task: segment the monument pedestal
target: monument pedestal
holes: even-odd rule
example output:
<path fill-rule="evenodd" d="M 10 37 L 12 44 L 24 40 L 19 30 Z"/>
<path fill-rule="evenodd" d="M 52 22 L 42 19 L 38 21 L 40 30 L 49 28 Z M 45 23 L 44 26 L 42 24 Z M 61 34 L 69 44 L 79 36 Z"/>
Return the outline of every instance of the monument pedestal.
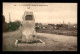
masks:
<path fill-rule="evenodd" d="M 17 47 L 22 47 L 35 46 L 45 46 L 45 43 L 40 39 L 37 40 L 32 42 L 22 42 L 22 40 L 16 40 L 15 45 Z"/>

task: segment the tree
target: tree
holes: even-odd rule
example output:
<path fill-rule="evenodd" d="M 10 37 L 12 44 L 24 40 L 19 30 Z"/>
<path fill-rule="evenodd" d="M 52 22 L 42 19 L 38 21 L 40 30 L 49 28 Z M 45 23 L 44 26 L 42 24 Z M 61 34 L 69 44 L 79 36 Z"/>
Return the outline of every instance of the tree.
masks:
<path fill-rule="evenodd" d="M 5 18 L 3 14 L 2 19 L 2 31 L 4 32 L 8 31 L 9 28 L 9 24 L 5 22 Z"/>
<path fill-rule="evenodd" d="M 18 21 L 12 22 L 9 23 L 10 27 L 9 25 L 9 31 L 14 31 L 18 29 L 20 27 L 21 23 L 21 22 L 17 20 Z"/>
<path fill-rule="evenodd" d="M 3 14 L 2 19 L 2 23 L 5 23 L 5 18 Z"/>

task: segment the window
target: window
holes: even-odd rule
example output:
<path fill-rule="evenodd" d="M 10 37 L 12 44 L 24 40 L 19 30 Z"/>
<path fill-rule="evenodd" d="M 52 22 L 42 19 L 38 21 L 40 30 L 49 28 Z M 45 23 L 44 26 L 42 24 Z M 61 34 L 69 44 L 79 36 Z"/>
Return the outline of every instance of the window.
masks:
<path fill-rule="evenodd" d="M 32 15 L 26 15 L 25 18 L 25 20 L 33 20 L 33 19 Z"/>

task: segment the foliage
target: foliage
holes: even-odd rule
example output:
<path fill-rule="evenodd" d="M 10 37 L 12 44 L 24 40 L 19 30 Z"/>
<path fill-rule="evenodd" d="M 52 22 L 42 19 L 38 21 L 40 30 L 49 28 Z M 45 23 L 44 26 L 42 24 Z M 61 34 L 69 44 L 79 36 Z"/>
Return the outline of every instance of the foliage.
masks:
<path fill-rule="evenodd" d="M 9 24 L 5 22 L 5 16 L 3 14 L 2 19 L 2 31 L 4 32 L 8 31 L 9 27 Z"/>
<path fill-rule="evenodd" d="M 35 27 L 36 33 L 40 28 L 39 27 Z"/>
<path fill-rule="evenodd" d="M 2 23 L 4 23 L 5 22 L 5 18 L 3 14 L 2 19 Z"/>
<path fill-rule="evenodd" d="M 16 21 L 14 22 L 10 22 L 9 25 L 9 31 L 13 31 L 17 30 L 20 26 L 21 25 L 20 21 Z"/>

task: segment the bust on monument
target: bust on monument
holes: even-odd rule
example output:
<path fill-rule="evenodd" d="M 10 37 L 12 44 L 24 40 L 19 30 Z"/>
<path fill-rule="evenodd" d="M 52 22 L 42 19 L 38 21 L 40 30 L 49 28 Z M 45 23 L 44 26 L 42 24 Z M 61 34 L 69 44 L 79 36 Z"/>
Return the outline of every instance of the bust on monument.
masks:
<path fill-rule="evenodd" d="M 23 17 L 21 18 L 23 19 L 22 24 L 22 42 L 31 42 L 35 40 L 36 40 L 35 33 L 36 35 L 35 26 L 35 21 L 34 16 L 32 11 L 28 10 L 27 9 L 24 13 Z"/>

